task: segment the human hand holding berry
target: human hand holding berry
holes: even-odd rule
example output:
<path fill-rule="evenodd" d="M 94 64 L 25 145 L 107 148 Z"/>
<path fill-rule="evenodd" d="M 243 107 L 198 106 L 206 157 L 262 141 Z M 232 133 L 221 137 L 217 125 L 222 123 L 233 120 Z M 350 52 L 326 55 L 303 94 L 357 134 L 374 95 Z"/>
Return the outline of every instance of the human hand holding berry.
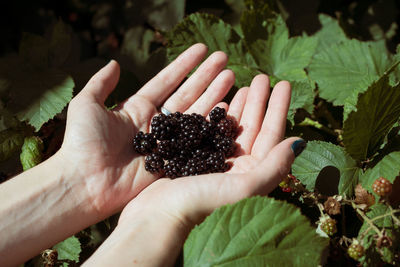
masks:
<path fill-rule="evenodd" d="M 216 208 L 223 205 L 236 202 L 243 198 L 258 194 L 265 195 L 274 189 L 287 174 L 294 159 L 305 148 L 305 141 L 294 136 L 283 141 L 287 113 L 290 101 L 291 90 L 289 83 L 284 81 L 277 84 L 271 94 L 269 87 L 269 78 L 265 75 L 258 75 L 253 80 L 250 87 L 243 88 L 238 91 L 229 105 L 221 102 L 217 105 L 227 110 L 229 115 L 237 120 L 242 130 L 236 140 L 239 147 L 234 155 L 230 160 L 232 167 L 228 172 L 207 174 L 172 179 L 168 178 L 162 178 L 154 182 L 146 188 L 124 208 L 117 227 L 110 237 L 88 261 L 87 265 L 107 264 L 116 263 L 116 257 L 120 266 L 128 266 L 130 262 L 136 262 L 143 266 L 167 266 L 172 265 L 184 242 L 187 235 L 195 224 L 199 223 Z M 124 259 L 117 256 L 124 252 Z M 169 106 L 171 112 L 177 111 Z M 269 107 L 265 113 L 267 102 Z M 137 247 L 138 242 L 143 245 Z M 158 238 L 152 241 L 153 236 Z"/>
<path fill-rule="evenodd" d="M 132 137 L 139 131 L 147 132 L 151 119 L 163 104 L 169 109 L 184 112 L 194 112 L 205 114 L 224 97 L 234 83 L 234 73 L 229 70 L 224 70 L 228 57 L 222 52 L 216 52 L 209 56 L 183 84 L 182 82 L 191 71 L 200 63 L 207 52 L 207 48 L 199 43 L 189 48 L 134 95 L 114 109 L 109 111 L 103 104 L 119 80 L 119 65 L 113 60 L 95 75 L 78 95 L 70 102 L 64 141 L 60 150 L 54 156 L 0 185 L 0 233 L 3 238 L 0 241 L 0 266 L 13 266 L 23 262 L 49 247 L 122 209 L 124 205 L 159 176 L 146 172 L 144 166 L 144 158 L 132 149 Z"/>
<path fill-rule="evenodd" d="M 196 44 L 183 53 L 135 94 L 113 110 L 107 110 L 104 106 L 104 101 L 117 84 L 119 76 L 119 67 L 117 63 L 112 61 L 92 78 L 81 92 L 71 101 L 68 112 L 68 119 L 64 142 L 58 154 L 67 165 L 74 166 L 77 162 L 76 176 L 81 177 L 88 194 L 92 199 L 93 206 L 105 217 L 120 209 L 149 184 L 160 177 L 145 171 L 143 163 L 145 159 L 132 149 L 132 139 L 138 131 L 148 132 L 151 119 L 162 105 L 169 109 L 184 112 L 196 112 L 202 114 L 208 111 L 225 96 L 234 82 L 234 73 L 229 70 L 223 70 L 227 62 L 227 56 L 221 52 L 214 53 L 200 65 L 198 69 L 181 86 L 180 84 L 190 71 L 200 63 L 207 51 L 206 47 L 201 44 Z"/>

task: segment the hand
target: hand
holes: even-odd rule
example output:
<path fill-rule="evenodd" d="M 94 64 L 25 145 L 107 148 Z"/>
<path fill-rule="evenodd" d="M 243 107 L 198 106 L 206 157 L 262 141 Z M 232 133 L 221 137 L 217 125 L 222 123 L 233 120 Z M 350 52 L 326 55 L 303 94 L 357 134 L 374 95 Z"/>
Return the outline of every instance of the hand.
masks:
<path fill-rule="evenodd" d="M 179 178 L 173 180 L 166 178 L 159 179 L 145 189 L 125 207 L 121 215 L 117 228 L 88 262 L 88 265 L 104 264 L 110 259 L 119 258 L 118 266 L 129 265 L 128 262 L 136 262 L 142 266 L 167 266 L 172 265 L 190 230 L 216 208 L 257 194 L 264 195 L 272 191 L 289 171 L 294 159 L 305 147 L 305 142 L 301 139 L 292 137 L 282 141 L 284 136 L 287 112 L 290 102 L 291 89 L 289 83 L 284 81 L 278 83 L 270 94 L 268 77 L 264 75 L 258 75 L 253 79 L 250 88 L 243 88 L 238 91 L 229 106 L 224 103 L 217 104 L 228 109 L 228 115 L 235 117 L 243 130 L 236 140 L 240 147 L 238 153 L 232 160 L 233 166 L 229 172 Z M 265 113 L 267 102 L 269 107 Z"/>
<path fill-rule="evenodd" d="M 73 176 L 77 177 L 87 190 L 87 194 L 92 200 L 93 205 L 105 218 L 120 209 L 143 189 L 158 178 L 160 178 L 144 170 L 144 157 L 134 152 L 132 142 L 133 138 L 138 131 L 149 132 L 149 127 L 152 117 L 157 114 L 161 105 L 170 110 L 185 112 L 196 112 L 204 115 L 217 103 L 223 98 L 234 83 L 234 73 L 229 70 L 223 70 L 227 62 L 227 56 L 221 52 L 214 53 L 200 65 L 193 75 L 180 85 L 182 81 L 200 62 L 207 53 L 207 48 L 201 44 L 197 44 L 184 51 L 179 57 L 145 85 L 134 95 L 112 110 L 107 110 L 104 105 L 105 100 L 115 87 L 119 78 L 119 65 L 113 60 L 95 75 L 84 88 L 71 102 L 68 110 L 66 131 L 63 144 L 57 155 L 63 163 L 75 172 Z"/>
<path fill-rule="evenodd" d="M 290 102 L 291 88 L 288 82 L 282 81 L 277 84 L 270 96 L 269 80 L 266 75 L 258 75 L 253 79 L 250 88 L 243 88 L 237 92 L 230 105 L 219 102 L 219 106 L 224 106 L 228 110 L 228 114 L 236 119 L 243 130 L 236 140 L 240 148 L 235 157 L 231 159 L 233 166 L 227 173 L 220 173 L 188 177 L 172 180 L 168 178 L 159 179 L 148 187 L 129 203 L 121 215 L 120 221 L 129 220 L 131 209 L 136 210 L 152 209 L 152 206 L 178 220 L 180 224 L 187 225 L 189 229 L 199 222 L 216 208 L 226 204 L 236 202 L 244 198 L 258 194 L 265 195 L 272 191 L 288 173 L 293 162 L 296 154 L 300 153 L 306 145 L 304 141 L 296 137 L 292 137 L 282 141 L 285 132 L 286 118 Z M 269 107 L 265 113 L 267 101 Z"/>

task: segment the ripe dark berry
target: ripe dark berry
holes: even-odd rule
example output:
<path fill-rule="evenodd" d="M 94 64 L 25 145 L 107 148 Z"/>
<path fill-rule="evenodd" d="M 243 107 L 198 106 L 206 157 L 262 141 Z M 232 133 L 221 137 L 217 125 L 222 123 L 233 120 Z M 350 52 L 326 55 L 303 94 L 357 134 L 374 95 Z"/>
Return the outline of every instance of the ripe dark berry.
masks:
<path fill-rule="evenodd" d="M 233 120 L 228 118 L 224 118 L 219 121 L 216 127 L 217 127 L 217 129 L 221 135 L 226 137 L 230 137 L 234 138 L 236 136 L 237 130 L 236 130 L 237 128 L 234 121 Z"/>
<path fill-rule="evenodd" d="M 375 180 L 372 186 L 372 189 L 377 195 L 382 196 L 387 196 L 391 193 L 392 189 L 392 185 L 390 182 L 390 181 L 383 177 L 379 177 L 379 178 Z"/>
<path fill-rule="evenodd" d="M 355 260 L 359 260 L 364 254 L 364 247 L 356 240 L 354 240 L 352 244 L 349 247 L 347 251 L 349 256 Z"/>
<path fill-rule="evenodd" d="M 325 218 L 324 217 L 321 221 L 320 227 L 322 231 L 323 231 L 329 236 L 330 236 L 334 235 L 337 231 L 336 220 L 333 219 L 329 217 Z"/>
<path fill-rule="evenodd" d="M 173 135 L 176 124 L 175 120 L 171 119 L 173 116 L 166 115 L 161 113 L 153 118 L 151 124 L 151 131 L 158 140 L 165 140 L 169 138 L 169 137 Z"/>
<path fill-rule="evenodd" d="M 220 120 L 226 117 L 226 112 L 224 108 L 216 107 L 209 113 L 210 121 L 213 122 L 218 123 Z"/>
<path fill-rule="evenodd" d="M 137 152 L 141 154 L 146 154 L 150 153 L 155 149 L 157 144 L 156 141 L 155 137 L 151 134 L 149 133 L 144 134 L 141 130 L 134 138 L 133 142 L 136 153 Z"/>
<path fill-rule="evenodd" d="M 164 161 L 157 153 L 153 153 L 151 154 L 146 156 L 145 161 L 145 169 L 150 172 L 154 173 L 158 173 L 161 172 L 164 166 Z"/>
<path fill-rule="evenodd" d="M 223 152 L 226 158 L 227 158 L 231 157 L 234 153 L 236 149 L 236 144 L 234 140 L 232 138 L 228 137 L 221 137 L 214 140 L 216 150 L 221 151 Z"/>

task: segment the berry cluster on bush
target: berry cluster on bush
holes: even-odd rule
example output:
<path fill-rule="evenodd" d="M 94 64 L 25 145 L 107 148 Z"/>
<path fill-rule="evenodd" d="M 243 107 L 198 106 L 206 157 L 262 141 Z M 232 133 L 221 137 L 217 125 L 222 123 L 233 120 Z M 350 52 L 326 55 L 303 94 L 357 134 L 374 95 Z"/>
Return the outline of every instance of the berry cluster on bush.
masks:
<path fill-rule="evenodd" d="M 139 132 L 134 138 L 133 142 L 136 152 L 146 155 L 145 162 L 145 169 L 150 172 L 154 173 L 158 173 L 162 176 L 171 178 L 227 171 L 231 167 L 225 160 L 234 154 L 236 147 L 235 139 L 238 131 L 237 123 L 232 119 L 227 117 L 225 109 L 216 107 L 209 113 L 210 121 L 208 121 L 202 115 L 194 113 L 190 114 L 184 114 L 177 112 L 166 115 L 162 113 L 155 116 L 152 120 L 150 133 Z"/>

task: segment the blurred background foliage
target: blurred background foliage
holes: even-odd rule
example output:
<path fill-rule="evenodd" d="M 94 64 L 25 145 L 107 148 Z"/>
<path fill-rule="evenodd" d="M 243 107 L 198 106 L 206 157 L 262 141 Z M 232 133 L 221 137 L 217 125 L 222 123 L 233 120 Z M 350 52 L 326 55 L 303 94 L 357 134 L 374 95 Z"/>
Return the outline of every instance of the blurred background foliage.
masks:
<path fill-rule="evenodd" d="M 233 25 L 240 35 L 241 31 L 239 26 L 240 16 L 245 7 L 244 0 L 206 0 L 202 1 L 184 0 L 119 0 L 115 1 L 99 0 L 73 0 L 55 1 L 47 0 L 29 1 L 18 0 L 14 1 L 2 1 L 0 12 L 1 41 L 0 46 L 0 56 L 18 52 L 25 33 L 32 33 L 41 36 L 49 36 L 55 24 L 60 20 L 65 23 L 71 40 L 60 46 L 59 51 L 70 51 L 63 65 L 63 69 L 72 75 L 75 83 L 74 93 L 80 90 L 91 75 L 110 59 L 117 59 L 123 70 L 120 84 L 110 101 L 118 101 L 131 94 L 166 64 L 165 42 L 164 33 L 169 30 L 187 15 L 196 12 L 212 13 Z M 400 20 L 400 2 L 393 0 L 375 0 L 353 1 L 346 0 L 332 1 L 308 0 L 303 1 L 287 0 L 274 1 L 286 21 L 291 35 L 314 34 L 321 26 L 317 14 L 324 13 L 338 19 L 348 36 L 362 40 L 385 40 L 390 51 L 395 52 L 395 46 L 400 40 L 400 35 L 396 34 Z"/>
<path fill-rule="evenodd" d="M 52 155 L 59 147 L 62 141 L 65 123 L 65 106 L 73 96 L 79 92 L 90 78 L 94 74 L 111 59 L 117 60 L 121 66 L 121 76 L 119 84 L 107 101 L 106 106 L 111 107 L 134 93 L 147 81 L 168 64 L 167 51 L 167 33 L 187 16 L 197 12 L 212 14 L 230 24 L 242 38 L 243 34 L 240 24 L 241 14 L 246 8 L 246 0 L 118 0 L 114 1 L 104 0 L 16 0 L 0 2 L 0 152 L 0 182 L 23 170 L 18 156 L 25 138 L 34 135 L 40 138 L 44 159 Z M 261 4 L 266 2 L 281 14 L 287 25 L 291 37 L 295 36 L 312 35 L 321 29 L 319 15 L 322 13 L 338 20 L 347 37 L 365 41 L 383 41 L 390 52 L 396 53 L 396 44 L 400 43 L 400 1 L 392 0 L 365 0 L 361 1 L 343 0 L 330 1 L 318 0 L 259 0 L 251 2 Z M 78 234 L 83 248 L 81 261 L 90 255 L 93 251 L 108 235 L 115 224 L 115 218 L 103 223 L 94 225 Z M 54 85 L 57 85 L 52 93 L 61 97 L 64 102 L 56 103 L 49 103 L 50 110 L 48 116 L 38 119 L 34 110 L 25 110 L 25 106 L 33 99 L 42 101 L 41 94 Z M 316 97 L 314 101 L 315 113 L 325 113 L 318 118 L 323 125 L 328 125 L 327 108 L 333 121 L 338 123 L 332 128 L 341 128 L 343 108 L 333 106 Z M 328 135 L 322 130 L 302 127 L 301 131 L 309 140 L 316 139 L 336 142 L 336 136 Z M 333 38 L 327 36 L 326 42 L 334 42 Z M 300 109 L 297 115 L 308 112 Z"/>

